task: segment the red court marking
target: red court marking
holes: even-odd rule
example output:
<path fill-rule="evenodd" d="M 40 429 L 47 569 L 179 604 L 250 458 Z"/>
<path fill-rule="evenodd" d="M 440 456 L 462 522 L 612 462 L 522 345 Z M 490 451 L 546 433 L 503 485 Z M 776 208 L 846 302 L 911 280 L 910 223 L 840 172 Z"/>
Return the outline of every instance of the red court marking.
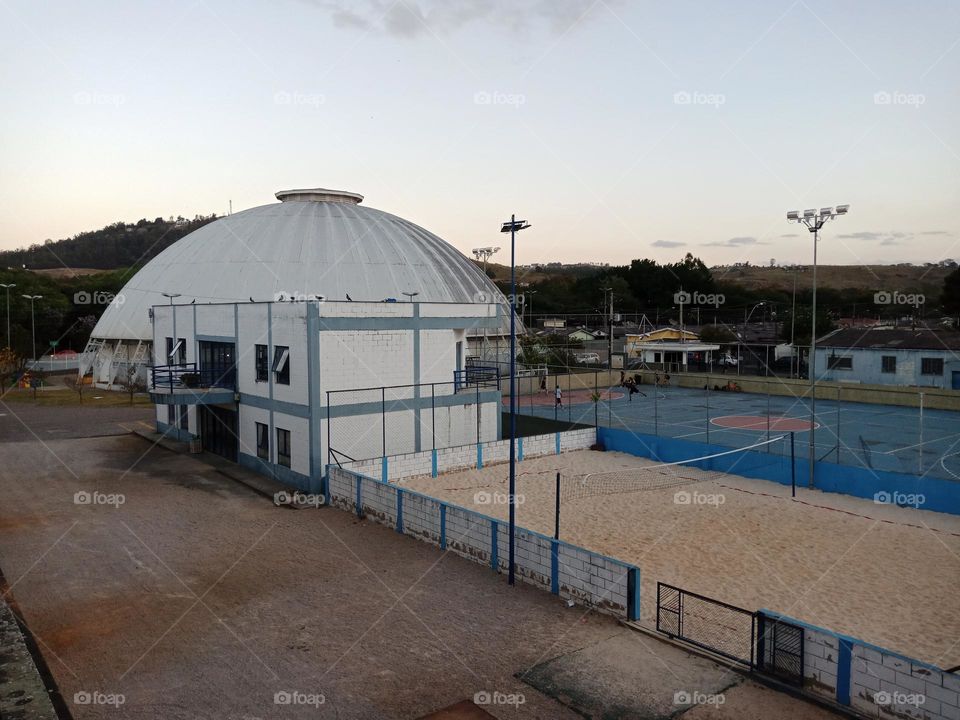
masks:
<path fill-rule="evenodd" d="M 768 417 L 753 415 L 732 415 L 719 417 L 711 419 L 711 424 L 723 427 L 753 430 L 768 430 Z M 809 420 L 779 416 L 769 416 L 769 429 L 777 431 L 808 431 L 810 427 Z M 820 428 L 820 423 L 815 423 L 814 429 Z"/>
<path fill-rule="evenodd" d="M 550 388 L 545 392 L 540 392 L 533 396 L 518 396 L 518 405 L 521 407 L 533 405 L 544 406 L 552 406 L 555 402 L 554 392 L 556 388 Z M 563 391 L 562 400 L 564 404 L 573 404 L 585 402 L 592 402 L 592 391 L 586 390 Z M 605 390 L 599 392 L 601 400 L 612 400 L 624 397 L 624 392 Z M 509 395 L 505 395 L 502 400 L 502 405 L 509 406 Z"/>

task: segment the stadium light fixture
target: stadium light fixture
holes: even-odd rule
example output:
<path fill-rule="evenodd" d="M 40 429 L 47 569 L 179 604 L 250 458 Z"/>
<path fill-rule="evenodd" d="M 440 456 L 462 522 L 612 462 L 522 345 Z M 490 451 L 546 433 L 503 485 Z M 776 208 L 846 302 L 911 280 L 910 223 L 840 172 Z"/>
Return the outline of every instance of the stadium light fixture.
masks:
<path fill-rule="evenodd" d="M 5 288 L 6 295 L 7 317 L 7 340 L 6 347 L 12 349 L 11 340 L 10 306 L 10 297 L 9 293 L 10 289 L 16 287 L 15 283 L 4 284 L 0 282 L 0 287 Z"/>
<path fill-rule="evenodd" d="M 43 298 L 43 296 L 38 294 L 39 295 L 24 294 L 23 297 L 30 300 L 31 310 L 32 345 L 32 352 L 34 363 L 37 360 L 36 353 L 35 317 L 34 306 L 34 301 Z"/>
<path fill-rule="evenodd" d="M 402 292 L 403 295 L 407 297 L 409 302 L 413 302 L 413 298 L 419 295 L 419 292 Z"/>
<path fill-rule="evenodd" d="M 511 215 L 511 221 L 502 223 L 501 233 L 509 232 L 511 237 L 511 254 L 510 258 L 511 278 L 510 313 L 510 446 L 509 469 L 509 539 L 508 584 L 515 585 L 515 546 L 516 524 L 516 361 L 516 311 L 515 240 L 516 232 L 529 228 L 530 224 Z"/>
<path fill-rule="evenodd" d="M 817 249 L 819 238 L 819 232 L 827 221 L 848 213 L 849 209 L 849 203 L 832 207 L 825 207 L 820 209 L 819 213 L 814 209 L 804 210 L 803 217 L 799 217 L 798 211 L 791 211 L 786 214 L 789 222 L 803 223 L 814 236 L 813 257 L 811 335 L 811 343 L 808 361 L 808 375 L 810 383 L 810 414 L 809 443 L 809 475 L 808 484 L 809 488 L 814 488 L 816 409 L 816 341 L 817 281 Z"/>

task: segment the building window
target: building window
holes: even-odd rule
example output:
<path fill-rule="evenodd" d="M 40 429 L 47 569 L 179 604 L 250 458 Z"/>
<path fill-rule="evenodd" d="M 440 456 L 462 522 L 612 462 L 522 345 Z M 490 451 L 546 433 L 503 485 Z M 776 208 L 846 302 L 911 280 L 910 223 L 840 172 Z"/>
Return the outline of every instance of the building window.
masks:
<path fill-rule="evenodd" d="M 275 346 L 273 369 L 275 376 L 275 382 L 279 384 L 290 385 L 289 353 L 289 347 L 283 346 Z"/>
<path fill-rule="evenodd" d="M 829 356 L 828 361 L 828 369 L 844 369 L 848 370 L 852 369 L 852 357 L 846 356 L 837 356 Z"/>
<path fill-rule="evenodd" d="M 921 375 L 929 375 L 942 376 L 944 369 L 944 360 L 941 358 L 921 358 Z"/>
<path fill-rule="evenodd" d="M 290 444 L 290 431 L 285 429 L 277 428 L 277 464 L 286 467 L 291 467 Z"/>
<path fill-rule="evenodd" d="M 255 349 L 256 382 L 268 382 L 268 345 L 256 344 Z"/>
<path fill-rule="evenodd" d="M 267 425 L 259 422 L 255 424 L 256 426 L 256 437 L 257 457 L 261 459 L 269 461 L 269 430 Z"/>
<path fill-rule="evenodd" d="M 177 406 L 171 404 L 167 406 L 167 424 L 171 427 L 176 427 L 176 410 Z"/>
<path fill-rule="evenodd" d="M 188 414 L 188 405 L 179 405 L 179 417 L 180 429 L 185 430 L 185 431 L 189 429 Z"/>
<path fill-rule="evenodd" d="M 881 373 L 896 373 L 897 362 L 895 356 L 882 356 L 882 362 Z"/>

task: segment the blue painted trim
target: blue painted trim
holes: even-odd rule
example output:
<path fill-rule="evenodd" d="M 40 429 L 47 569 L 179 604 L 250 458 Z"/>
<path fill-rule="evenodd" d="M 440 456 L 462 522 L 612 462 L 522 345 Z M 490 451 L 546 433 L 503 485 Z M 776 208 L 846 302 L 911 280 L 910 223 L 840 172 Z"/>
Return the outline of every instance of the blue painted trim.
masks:
<path fill-rule="evenodd" d="M 837 672 L 837 685 L 836 689 L 837 697 L 837 702 L 842 705 L 850 705 L 851 664 L 852 644 L 849 640 L 843 639 L 839 639 L 839 646 Z"/>
<path fill-rule="evenodd" d="M 361 518 L 363 517 L 362 508 L 362 482 L 363 476 L 358 475 L 356 478 L 356 512 L 358 517 Z"/>
<path fill-rule="evenodd" d="M 396 526 L 396 532 L 400 533 L 404 533 L 403 524 L 403 491 L 399 486 L 396 489 L 397 502 L 396 513 L 397 517 Z"/>
<path fill-rule="evenodd" d="M 307 492 L 314 492 L 312 478 L 286 467 L 267 462 L 247 453 L 239 452 L 237 464 L 289 486 Z"/>
<path fill-rule="evenodd" d="M 269 453 L 271 461 L 274 461 L 276 457 L 276 432 L 273 406 L 274 394 L 274 374 L 272 371 L 268 373 L 268 393 L 270 404 L 268 408 L 269 444 Z M 272 310 L 272 304 L 266 304 L 267 320 L 267 333 L 268 363 L 272 362 L 273 346 L 272 321 L 273 321 Z M 272 366 L 268 364 L 268 369 Z"/>
<path fill-rule="evenodd" d="M 498 522 L 496 519 L 490 518 L 491 528 L 491 568 L 498 571 Z"/>
<path fill-rule="evenodd" d="M 431 476 L 435 478 L 438 477 L 438 453 L 436 449 L 431 450 L 432 458 L 432 469 Z"/>
<path fill-rule="evenodd" d="M 157 432 L 158 432 L 168 437 L 172 437 L 179 441 L 188 442 L 196 437 L 187 430 L 183 430 L 178 426 L 157 420 Z"/>
<path fill-rule="evenodd" d="M 452 330 L 461 329 L 500 328 L 500 317 L 490 317 L 329 317 L 320 317 L 320 331 L 368 331 L 383 330 L 448 329 Z"/>
<path fill-rule="evenodd" d="M 628 620 L 635 621 L 639 621 L 641 609 L 641 582 L 640 569 L 636 567 L 630 567 L 628 571 Z"/>
<path fill-rule="evenodd" d="M 482 470 L 483 466 L 483 456 L 482 443 L 478 442 L 476 447 L 477 451 L 477 468 Z"/>
<path fill-rule="evenodd" d="M 382 410 L 381 400 L 374 401 L 330 406 L 330 415 L 331 419 L 373 414 L 379 415 Z M 427 397 L 415 398 L 386 400 L 386 412 L 413 410 L 418 405 L 423 409 L 429 409 L 431 405 L 431 398 Z M 461 406 L 474 403 L 476 398 L 475 392 L 468 395 L 462 393 L 435 397 L 435 407 L 439 408 Z M 481 393 L 480 398 L 481 403 L 501 403 L 501 395 L 499 391 L 494 390 Z M 336 391 L 332 396 L 336 399 Z"/>
<path fill-rule="evenodd" d="M 517 438 L 518 444 L 518 460 L 522 461 L 524 454 L 524 441 L 523 437 Z"/>
<path fill-rule="evenodd" d="M 263 396 L 240 393 L 240 404 L 256 408 L 273 411 L 292 416 L 306 419 L 310 418 L 310 406 L 284 401 L 275 400 Z"/>
<path fill-rule="evenodd" d="M 233 390 L 221 388 L 208 388 L 195 390 L 182 390 L 173 393 L 161 391 L 153 391 L 149 393 L 151 402 L 156 405 L 189 405 L 222 404 L 233 404 L 236 396 Z"/>
<path fill-rule="evenodd" d="M 236 344 L 236 337 L 223 336 L 200 334 L 196 334 L 194 339 L 198 342 L 214 342 L 231 343 Z M 236 312 L 236 304 L 234 308 Z"/>
<path fill-rule="evenodd" d="M 388 468 L 389 460 L 387 456 L 383 456 L 381 464 L 381 482 L 388 483 Z"/>
<path fill-rule="evenodd" d="M 447 549 L 446 534 L 446 515 L 447 505 L 444 503 L 440 503 L 440 548 L 445 551 Z"/>
<path fill-rule="evenodd" d="M 319 315 L 319 307 L 311 302 L 306 308 L 307 356 L 307 373 L 308 398 L 310 475 L 315 478 L 322 470 L 323 460 L 323 440 L 321 428 L 321 396 L 320 392 L 321 378 L 320 353 L 320 336 L 318 327 Z"/>
<path fill-rule="evenodd" d="M 554 540 L 551 544 L 551 592 L 557 596 L 559 593 L 559 546 L 558 541 Z"/>
<path fill-rule="evenodd" d="M 758 610 L 765 615 L 791 623 L 813 631 L 828 635 L 838 640 L 846 640 L 852 644 L 876 651 L 899 659 L 918 667 L 922 667 L 939 672 L 944 672 L 943 668 L 926 662 L 917 660 L 908 656 L 868 642 L 821 627 L 768 609 Z"/>
<path fill-rule="evenodd" d="M 561 435 L 558 431 L 555 435 L 555 449 L 557 455 L 561 454 Z"/>

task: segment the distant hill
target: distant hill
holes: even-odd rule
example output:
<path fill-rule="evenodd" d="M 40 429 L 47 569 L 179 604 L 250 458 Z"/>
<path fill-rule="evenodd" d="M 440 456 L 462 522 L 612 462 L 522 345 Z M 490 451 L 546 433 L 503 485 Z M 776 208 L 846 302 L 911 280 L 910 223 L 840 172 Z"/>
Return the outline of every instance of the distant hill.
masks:
<path fill-rule="evenodd" d="M 833 266 L 817 265 L 817 284 L 819 288 L 828 288 L 839 291 L 847 290 L 878 291 L 882 290 L 924 294 L 929 298 L 940 297 L 944 279 L 957 265 L 952 263 L 932 264 L 922 265 L 899 264 L 895 265 L 845 266 Z M 794 279 L 794 267 L 742 266 L 712 266 L 711 271 L 715 279 L 719 282 L 736 284 L 747 290 L 760 292 L 769 291 L 792 292 Z M 812 283 L 812 266 L 797 266 L 797 289 L 808 289 Z"/>
<path fill-rule="evenodd" d="M 142 219 L 135 223 L 118 222 L 98 230 L 80 233 L 69 239 L 50 240 L 20 250 L 0 251 L 0 267 L 38 270 L 75 269 L 72 274 L 80 275 L 98 271 L 142 265 L 184 236 L 217 218 L 216 214 L 211 216 L 197 216 L 190 220 L 181 217 L 165 219 L 157 218 L 152 221 Z"/>

